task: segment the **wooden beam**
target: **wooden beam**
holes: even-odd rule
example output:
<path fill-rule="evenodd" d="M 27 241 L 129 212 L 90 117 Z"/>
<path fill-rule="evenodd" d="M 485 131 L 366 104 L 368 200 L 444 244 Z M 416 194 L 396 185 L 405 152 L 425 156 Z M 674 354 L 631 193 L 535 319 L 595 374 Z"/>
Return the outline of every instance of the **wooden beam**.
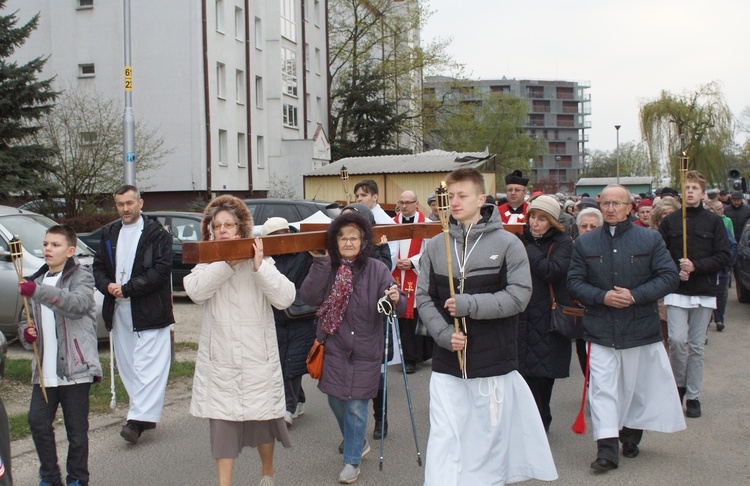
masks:
<path fill-rule="evenodd" d="M 184 242 L 182 246 L 183 256 L 183 263 L 192 264 L 252 258 L 254 254 L 253 243 L 255 238 L 216 241 Z M 325 249 L 326 231 L 319 229 L 319 224 L 302 224 L 300 233 L 266 236 L 262 237 L 264 245 L 264 254 L 269 256 Z M 385 235 L 389 241 L 395 241 L 414 238 L 423 238 L 428 239 L 438 234 L 442 231 L 440 223 L 418 223 L 411 224 L 377 225 L 373 228 L 376 241 L 380 241 L 381 236 Z M 523 225 L 505 225 L 504 228 L 517 234 L 522 231 Z"/>

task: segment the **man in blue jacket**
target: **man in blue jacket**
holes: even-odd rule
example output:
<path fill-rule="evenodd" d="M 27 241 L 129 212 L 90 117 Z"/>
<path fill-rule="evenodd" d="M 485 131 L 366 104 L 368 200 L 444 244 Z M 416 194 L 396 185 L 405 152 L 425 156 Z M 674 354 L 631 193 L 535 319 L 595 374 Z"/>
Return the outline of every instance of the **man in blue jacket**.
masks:
<path fill-rule="evenodd" d="M 602 191 L 600 203 L 605 225 L 576 238 L 568 279 L 569 293 L 587 307 L 584 319 L 584 339 L 588 341 L 590 382 L 589 398 L 594 438 L 597 442 L 597 457 L 590 467 L 598 472 L 617 468 L 619 463 L 618 437 L 625 457 L 634 458 L 640 453 L 638 448 L 644 428 L 667 433 L 685 429 L 685 424 L 668 358 L 662 340 L 657 301 L 678 285 L 677 271 L 658 232 L 634 225 L 629 219 L 630 193 L 624 186 L 610 185 Z"/>

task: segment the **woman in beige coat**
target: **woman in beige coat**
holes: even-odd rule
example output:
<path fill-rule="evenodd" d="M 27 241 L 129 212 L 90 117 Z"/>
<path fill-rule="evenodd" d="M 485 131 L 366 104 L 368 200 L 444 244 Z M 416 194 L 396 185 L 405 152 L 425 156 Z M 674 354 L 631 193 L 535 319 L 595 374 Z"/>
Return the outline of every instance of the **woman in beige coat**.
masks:
<path fill-rule="evenodd" d="M 272 306 L 281 309 L 291 306 L 295 297 L 295 285 L 277 270 L 272 258 L 263 256 L 262 240 L 258 239 L 254 244 L 255 258 L 197 265 L 184 280 L 186 292 L 193 301 L 203 306 L 203 320 L 196 363 L 190 414 L 209 419 L 212 454 L 216 461 L 219 486 L 230 485 L 234 461 L 244 446 L 257 447 L 262 463 L 261 486 L 273 486 L 273 452 L 276 439 L 286 447 L 291 445 L 284 418 L 285 399 Z M 202 223 L 202 240 L 220 240 L 250 237 L 253 225 L 251 215 L 242 201 L 232 196 L 224 195 L 213 199 L 206 208 Z"/>

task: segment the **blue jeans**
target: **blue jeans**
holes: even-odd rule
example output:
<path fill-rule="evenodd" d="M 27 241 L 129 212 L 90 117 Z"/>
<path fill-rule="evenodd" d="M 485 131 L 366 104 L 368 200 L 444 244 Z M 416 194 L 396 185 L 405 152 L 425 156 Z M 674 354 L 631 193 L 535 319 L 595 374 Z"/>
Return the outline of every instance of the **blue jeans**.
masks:
<path fill-rule="evenodd" d="M 335 416 L 344 439 L 344 445 L 343 460 L 345 464 L 360 465 L 367 424 L 368 400 L 341 400 L 329 395 L 328 397 L 329 405 Z"/>
<path fill-rule="evenodd" d="M 62 406 L 63 418 L 68 440 L 67 471 L 66 482 L 80 481 L 82 485 L 87 485 L 89 481 L 88 458 L 88 436 L 89 392 L 91 382 L 73 385 L 45 388 L 49 402 L 45 403 L 39 384 L 33 385 L 28 421 L 40 463 L 39 473 L 41 480 L 53 484 L 61 483 L 62 479 L 58 462 L 53 423 L 58 406 Z"/>
<path fill-rule="evenodd" d="M 722 271 L 718 273 L 717 298 L 717 308 L 713 312 L 713 318 L 714 322 L 719 323 L 719 322 L 724 323 L 724 315 L 726 307 L 728 294 L 727 288 L 729 277 L 729 273 L 726 271 Z"/>

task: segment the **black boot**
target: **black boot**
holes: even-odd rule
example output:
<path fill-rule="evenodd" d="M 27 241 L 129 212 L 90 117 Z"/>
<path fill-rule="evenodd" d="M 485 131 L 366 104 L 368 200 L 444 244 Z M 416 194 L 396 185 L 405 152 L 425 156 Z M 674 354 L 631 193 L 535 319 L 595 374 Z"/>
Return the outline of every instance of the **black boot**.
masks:
<path fill-rule="evenodd" d="M 591 463 L 590 467 L 597 471 L 605 472 L 617 468 L 619 460 L 618 442 L 618 438 L 613 438 L 597 439 L 597 459 Z"/>
<path fill-rule="evenodd" d="M 381 435 L 381 427 L 383 415 L 383 389 L 379 387 L 377 396 L 373 400 L 374 422 L 375 422 L 373 434 L 373 438 L 377 440 L 387 437 L 388 428 L 387 413 L 387 404 L 386 407 L 385 426 L 383 427 L 382 436 Z"/>

